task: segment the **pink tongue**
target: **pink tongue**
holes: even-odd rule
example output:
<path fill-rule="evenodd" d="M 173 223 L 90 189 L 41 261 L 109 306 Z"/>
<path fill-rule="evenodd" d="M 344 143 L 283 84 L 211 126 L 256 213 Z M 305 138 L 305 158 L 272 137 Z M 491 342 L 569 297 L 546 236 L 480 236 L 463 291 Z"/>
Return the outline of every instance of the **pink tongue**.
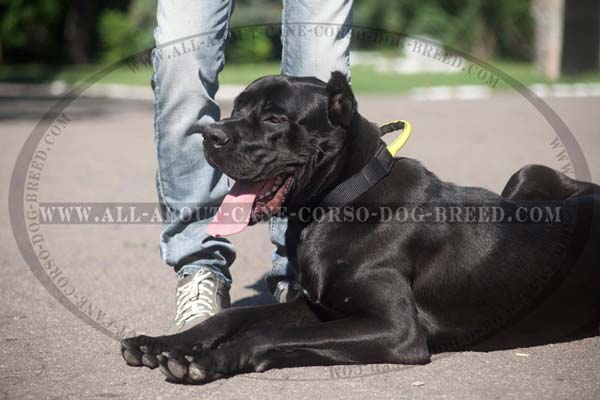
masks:
<path fill-rule="evenodd" d="M 252 212 L 254 201 L 261 190 L 268 182 L 251 183 L 237 182 L 231 188 L 229 193 L 224 199 L 212 221 L 206 228 L 208 234 L 216 237 L 221 236 L 226 236 L 238 233 L 245 229 L 248 225 Z"/>

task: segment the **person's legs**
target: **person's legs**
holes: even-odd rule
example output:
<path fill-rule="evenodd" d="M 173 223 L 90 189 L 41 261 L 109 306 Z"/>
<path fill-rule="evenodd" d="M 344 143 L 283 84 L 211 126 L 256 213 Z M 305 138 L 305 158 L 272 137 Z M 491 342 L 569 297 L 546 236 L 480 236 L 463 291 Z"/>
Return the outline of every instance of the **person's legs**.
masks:
<path fill-rule="evenodd" d="M 208 205 L 218 205 L 228 190 L 226 177 L 208 164 L 203 155 L 202 136 L 198 133 L 201 127 L 220 119 L 220 111 L 214 97 L 218 87 L 218 74 L 224 66 L 224 51 L 232 5 L 232 0 L 159 0 L 157 14 L 158 25 L 154 34 L 156 46 L 152 54 L 154 71 L 152 84 L 155 95 L 155 140 L 158 158 L 157 187 L 160 205 L 166 222 L 160 237 L 160 249 L 163 260 L 177 271 L 181 281 L 188 275 L 207 272 L 227 289 L 231 278 L 228 270 L 235 258 L 235 249 L 228 240 L 211 238 L 204 230 L 212 217 L 210 213 L 199 211 Z M 184 292 L 194 296 L 195 290 L 178 290 L 178 296 Z"/>
<path fill-rule="evenodd" d="M 314 76 L 326 82 L 332 71 L 339 71 L 345 74 L 350 78 L 350 65 L 349 58 L 352 18 L 353 0 L 283 0 L 282 31 L 282 74 L 294 76 Z M 276 247 L 273 256 L 273 268 L 267 279 L 268 288 L 274 292 L 276 298 L 280 298 L 281 292 L 287 292 L 289 272 L 285 249 L 285 232 L 287 228 L 287 220 L 280 218 L 272 218 L 270 227 L 271 241 Z"/>
<path fill-rule="evenodd" d="M 349 54 L 351 34 L 353 0 L 331 0 L 327 1 L 311 0 L 283 0 L 282 31 L 282 74 L 296 76 L 314 76 L 326 82 L 329 78 L 331 72 L 337 70 L 349 76 L 350 72 Z"/>

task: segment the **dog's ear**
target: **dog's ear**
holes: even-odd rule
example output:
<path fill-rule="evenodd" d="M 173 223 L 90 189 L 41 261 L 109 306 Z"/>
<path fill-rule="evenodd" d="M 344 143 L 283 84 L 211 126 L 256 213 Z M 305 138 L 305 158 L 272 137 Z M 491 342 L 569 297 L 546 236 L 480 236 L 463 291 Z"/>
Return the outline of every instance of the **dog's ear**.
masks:
<path fill-rule="evenodd" d="M 357 104 L 346 76 L 342 73 L 338 71 L 333 71 L 326 87 L 328 98 L 328 113 L 330 121 L 335 125 L 339 125 L 343 127 L 349 127 L 352 119 L 357 110 Z"/>

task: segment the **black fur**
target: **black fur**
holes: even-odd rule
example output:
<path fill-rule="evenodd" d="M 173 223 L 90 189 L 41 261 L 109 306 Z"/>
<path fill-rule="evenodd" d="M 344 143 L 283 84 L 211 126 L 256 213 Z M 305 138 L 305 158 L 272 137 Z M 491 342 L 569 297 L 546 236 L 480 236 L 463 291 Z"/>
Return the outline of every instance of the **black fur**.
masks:
<path fill-rule="evenodd" d="M 155 366 L 150 360 L 158 354 L 163 371 L 171 380 L 198 383 L 240 373 L 295 366 L 378 363 L 427 364 L 433 352 L 471 348 L 485 350 L 546 343 L 560 340 L 584 326 L 598 322 L 600 314 L 600 232 L 593 219 L 598 217 L 599 186 L 577 181 L 544 166 L 528 166 L 513 175 L 501 196 L 481 188 L 463 187 L 441 181 L 417 161 L 405 158 L 398 160 L 390 174 L 355 202 L 371 206 L 397 204 L 427 208 L 433 204 L 517 206 L 515 201 L 558 202 L 575 210 L 574 220 L 560 224 L 386 222 L 358 224 L 307 221 L 291 223 L 287 235 L 288 254 L 297 272 L 297 281 L 307 292 L 289 303 L 229 309 L 183 333 L 171 336 L 130 338 L 123 342 L 123 353 L 129 364 Z M 287 205 L 307 205 L 359 170 L 374 156 L 380 129 L 361 116 L 346 77 L 336 72 L 327 84 L 313 78 L 270 76 L 255 81 L 236 100 L 232 116 L 205 129 L 205 154 L 210 163 L 236 180 L 260 181 L 279 174 L 293 174 L 296 181 Z"/>

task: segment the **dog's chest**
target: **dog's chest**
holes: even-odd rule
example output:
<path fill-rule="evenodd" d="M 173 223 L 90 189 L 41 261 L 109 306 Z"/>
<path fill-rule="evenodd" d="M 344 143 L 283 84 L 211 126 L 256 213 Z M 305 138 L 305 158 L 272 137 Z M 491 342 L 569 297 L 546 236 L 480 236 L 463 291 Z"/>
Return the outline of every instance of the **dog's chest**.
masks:
<path fill-rule="evenodd" d="M 333 315 L 341 315 L 354 311 L 354 305 L 359 299 L 360 290 L 357 290 L 356 279 L 357 266 L 356 262 L 359 258 L 348 241 L 348 236 L 340 234 L 335 227 L 314 225 L 306 227 L 301 234 L 297 248 L 297 255 L 296 259 L 298 272 L 298 279 L 310 301 Z"/>

